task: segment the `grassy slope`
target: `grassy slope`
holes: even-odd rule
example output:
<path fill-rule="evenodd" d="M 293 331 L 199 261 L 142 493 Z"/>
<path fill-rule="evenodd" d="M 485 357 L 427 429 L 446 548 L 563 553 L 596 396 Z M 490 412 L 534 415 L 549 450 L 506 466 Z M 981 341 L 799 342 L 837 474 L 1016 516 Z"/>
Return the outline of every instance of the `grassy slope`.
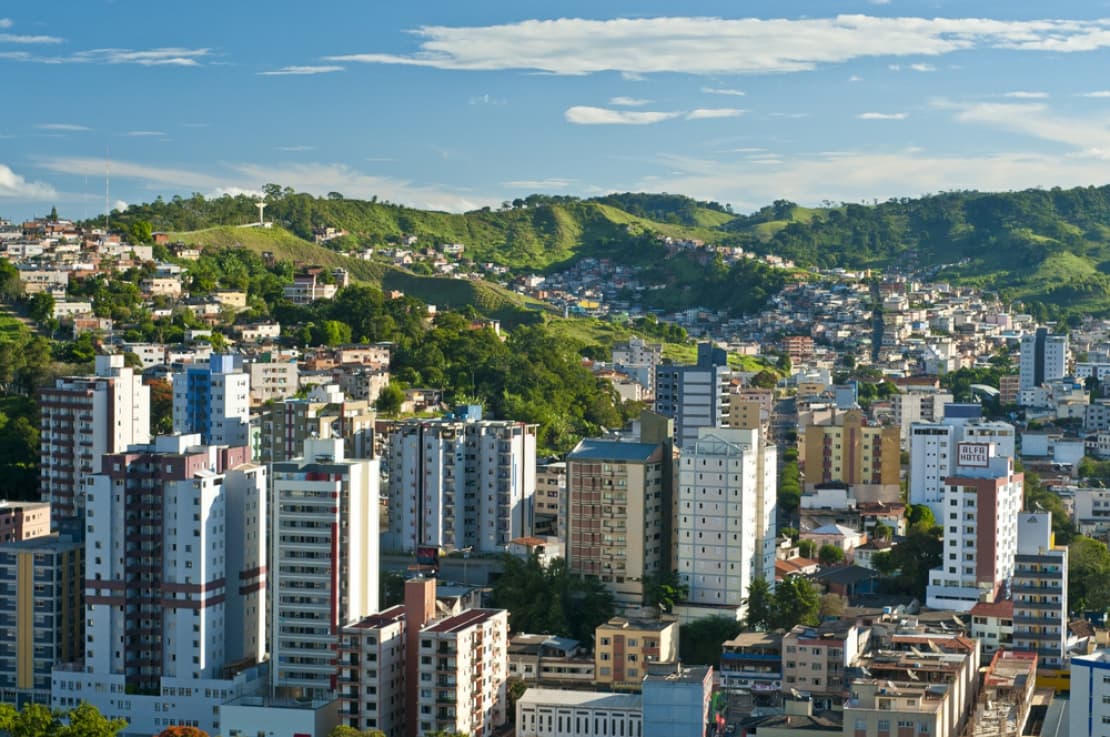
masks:
<path fill-rule="evenodd" d="M 486 282 L 417 275 L 401 269 L 349 257 L 315 244 L 305 241 L 278 227 L 264 229 L 252 228 L 216 227 L 203 230 L 170 234 L 170 239 L 204 247 L 243 247 L 258 253 L 269 251 L 279 260 L 292 261 L 299 264 L 346 268 L 355 280 L 372 284 L 383 289 L 397 289 L 431 304 L 455 307 L 473 303 L 480 311 L 510 322 L 519 320 L 521 315 L 536 310 L 539 305 L 497 285 Z"/>

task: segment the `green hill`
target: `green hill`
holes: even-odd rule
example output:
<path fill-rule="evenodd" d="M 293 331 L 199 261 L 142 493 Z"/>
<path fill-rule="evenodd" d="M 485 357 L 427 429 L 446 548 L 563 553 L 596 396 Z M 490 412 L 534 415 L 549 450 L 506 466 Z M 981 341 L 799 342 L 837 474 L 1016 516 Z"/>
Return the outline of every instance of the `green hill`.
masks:
<path fill-rule="evenodd" d="M 518 272 L 555 270 L 585 257 L 607 257 L 621 264 L 637 267 L 668 288 L 657 306 L 668 308 L 701 305 L 743 312 L 755 308 L 778 287 L 767 272 L 724 275 L 693 259 L 667 259 L 660 238 L 665 236 L 699 240 L 792 259 L 802 268 L 896 268 L 997 290 L 1004 298 L 1023 301 L 1037 313 L 1110 312 L 1110 186 L 994 193 L 947 192 L 915 199 L 903 198 L 870 205 L 845 203 L 810 209 L 782 199 L 747 215 L 734 215 L 728 207 L 679 195 L 626 193 L 591 199 L 535 195 L 518 199 L 497 210 L 486 208 L 462 214 L 425 211 L 385 202 L 313 197 L 270 186 L 267 216 L 299 238 L 310 239 L 314 228 L 329 226 L 346 230 L 349 234 L 328 244 L 337 250 L 399 242 L 402 236 L 416 236 L 418 248 L 456 242 L 465 245 L 465 258 L 504 265 Z M 156 230 L 185 231 L 250 222 L 257 217 L 253 199 L 243 196 L 208 200 L 198 196 L 132 206 L 116 219 L 122 227 L 136 220 L 149 220 Z M 755 300 L 738 300 L 736 296 L 759 289 Z"/>
<path fill-rule="evenodd" d="M 195 231 L 167 233 L 172 240 L 202 247 L 229 248 L 244 248 L 260 254 L 268 251 L 278 260 L 290 261 L 295 264 L 345 268 L 354 280 L 371 284 L 385 290 L 399 290 L 427 303 L 449 307 L 475 306 L 480 312 L 513 324 L 535 321 L 542 305 L 492 283 L 418 275 L 398 268 L 351 257 L 306 241 L 279 227 L 253 228 L 218 226 Z"/>

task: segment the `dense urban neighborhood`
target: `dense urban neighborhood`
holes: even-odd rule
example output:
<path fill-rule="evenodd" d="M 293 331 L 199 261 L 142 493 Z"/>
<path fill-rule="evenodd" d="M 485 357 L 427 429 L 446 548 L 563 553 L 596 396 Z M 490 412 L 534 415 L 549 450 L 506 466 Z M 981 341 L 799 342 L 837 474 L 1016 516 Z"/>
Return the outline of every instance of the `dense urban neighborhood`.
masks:
<path fill-rule="evenodd" d="M 221 246 L 120 212 L 116 223 L 47 217 L 0 224 L 0 468 L 0 703 L 0 729 L 17 736 L 43 707 L 77 724 L 93 708 L 121 734 L 150 736 L 189 726 L 209 735 L 623 737 L 707 736 L 986 737 L 1087 734 L 1087 723 L 1110 724 L 1110 391 L 1110 319 L 1064 311 L 1048 315 L 931 267 L 849 268 L 797 263 L 788 255 L 675 235 L 628 233 L 653 254 L 648 261 L 593 254 L 541 269 L 467 257 L 472 246 L 412 233 L 355 246 L 342 224 L 316 226 L 310 258 L 291 257 L 281 246 L 296 238 L 266 216 L 266 203 Z M 699 267 L 745 286 L 732 302 L 673 301 L 670 271 Z M 454 304 L 460 284 L 479 285 L 498 302 Z M 386 269 L 405 273 L 411 292 L 384 284 Z"/>

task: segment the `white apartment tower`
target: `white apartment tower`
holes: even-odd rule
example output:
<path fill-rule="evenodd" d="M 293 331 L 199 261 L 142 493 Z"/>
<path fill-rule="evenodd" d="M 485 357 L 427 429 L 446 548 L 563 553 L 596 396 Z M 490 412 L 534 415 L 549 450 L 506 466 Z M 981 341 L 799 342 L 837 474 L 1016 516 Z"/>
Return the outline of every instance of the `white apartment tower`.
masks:
<path fill-rule="evenodd" d="M 1066 376 L 1069 350 L 1068 336 L 1052 334 L 1044 327 L 1038 327 L 1034 332 L 1023 335 L 1021 339 L 1019 370 L 1019 389 L 1023 391 L 1035 388 L 1047 382 Z"/>
<path fill-rule="evenodd" d="M 469 547 L 478 552 L 504 552 L 510 540 L 533 533 L 532 506 L 536 483 L 536 426 L 510 421 L 486 421 L 474 418 L 472 412 L 466 420 L 416 420 L 399 423 L 390 431 L 388 446 L 389 476 L 389 547 L 407 553 L 424 544 L 450 550 Z"/>
<path fill-rule="evenodd" d="M 198 727 L 219 732 L 215 709 L 223 700 L 249 692 L 258 676 L 246 676 L 266 653 L 266 468 L 248 463 L 248 448 L 202 446 L 198 435 L 158 436 L 151 445 L 133 446 L 126 452 L 105 455 L 103 472 L 90 476 L 85 486 L 85 568 L 86 636 L 85 657 L 79 668 L 54 669 L 52 699 L 55 706 L 65 707 L 74 690 L 110 716 L 128 718 L 131 732 L 154 733 L 169 725 L 199 721 Z"/>
<path fill-rule="evenodd" d="M 1012 591 L 1014 607 L 1013 649 L 1037 652 L 1039 669 L 1060 670 L 1066 666 L 1068 627 L 1067 611 L 1068 547 L 1054 545 L 1051 514 L 1044 512 L 1024 512 L 1019 516 L 1017 546 Z"/>
<path fill-rule="evenodd" d="M 689 588 L 688 604 L 695 606 L 743 608 L 751 581 L 761 577 L 773 587 L 776 537 L 776 447 L 763 442 L 758 430 L 702 428 L 696 441 L 687 447 L 679 461 L 676 523 L 677 569 L 680 580 Z"/>
<path fill-rule="evenodd" d="M 931 608 L 967 612 L 980 600 L 993 601 L 1000 597 L 1002 586 L 1013 576 L 1017 541 L 1017 519 L 1023 503 L 1023 474 L 1014 472 L 1012 457 L 995 455 L 995 446 L 989 443 L 964 442 L 956 444 L 956 460 L 953 475 L 944 479 L 943 515 L 937 515 L 937 523 L 944 528 L 942 565 L 930 571 L 926 605 Z"/>
<path fill-rule="evenodd" d="M 729 400 L 731 372 L 728 366 L 726 351 L 709 343 L 699 343 L 697 349 L 697 362 L 693 365 L 661 364 L 656 367 L 655 384 L 655 412 L 675 420 L 675 442 L 680 448 L 697 440 L 699 427 L 722 427 L 726 425 L 729 417 Z"/>
<path fill-rule="evenodd" d="M 379 531 L 379 473 L 377 460 L 345 459 L 342 439 L 307 439 L 303 457 L 271 465 L 273 505 L 271 567 L 273 628 L 271 650 L 274 686 L 284 695 L 303 696 L 329 695 L 335 689 L 340 628 L 378 611 Z"/>
<path fill-rule="evenodd" d="M 912 423 L 909 430 L 910 460 L 908 479 L 910 504 L 923 504 L 929 506 L 939 523 L 944 514 L 943 503 L 945 488 L 944 480 L 954 472 L 956 460 L 956 446 L 962 442 L 988 443 L 993 445 L 997 456 L 1014 456 L 1016 434 L 1013 426 L 1008 423 L 980 419 L 981 408 L 977 405 L 948 404 L 945 409 L 945 416 L 939 423 Z"/>
<path fill-rule="evenodd" d="M 83 515 L 82 489 L 85 477 L 101 471 L 102 454 L 123 452 L 129 445 L 149 442 L 150 437 L 149 392 L 133 369 L 125 366 L 123 355 L 100 355 L 95 358 L 95 376 L 61 378 L 40 392 L 41 422 L 41 475 L 40 488 L 42 500 L 50 502 L 54 521 Z"/>
<path fill-rule="evenodd" d="M 249 446 L 250 376 L 243 369 L 242 357 L 233 354 L 211 356 L 208 362 L 187 367 L 183 372 L 175 373 L 173 379 L 173 428 L 175 433 L 200 433 L 203 442 L 216 445 Z"/>
<path fill-rule="evenodd" d="M 1110 650 L 1100 650 L 1088 655 L 1077 655 L 1072 657 L 1070 663 L 1070 693 L 1068 713 L 1068 729 L 1063 732 L 1070 737 L 1107 737 L 1110 733 Z"/>

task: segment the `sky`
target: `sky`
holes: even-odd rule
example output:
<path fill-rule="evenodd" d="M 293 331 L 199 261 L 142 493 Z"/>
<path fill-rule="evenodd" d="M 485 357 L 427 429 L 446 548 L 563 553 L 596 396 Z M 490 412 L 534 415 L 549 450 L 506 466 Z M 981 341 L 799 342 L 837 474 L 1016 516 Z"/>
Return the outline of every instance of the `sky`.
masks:
<path fill-rule="evenodd" d="M 856 0 L 527 2 L 422 0 L 418 2 L 152 2 L 148 0 L 8 1 L 0 5 L 0 81 L 6 94 L 0 121 L 0 217 L 23 218 L 58 210 L 63 217 L 83 218 L 160 196 L 257 192 L 268 182 L 319 195 L 334 192 L 441 210 L 464 211 L 537 192 L 588 197 L 616 191 L 671 192 L 728 204 L 745 213 L 783 197 L 804 204 L 875 201 L 959 189 L 996 190 L 1106 184 L 1110 173 L 1110 2 Z"/>

